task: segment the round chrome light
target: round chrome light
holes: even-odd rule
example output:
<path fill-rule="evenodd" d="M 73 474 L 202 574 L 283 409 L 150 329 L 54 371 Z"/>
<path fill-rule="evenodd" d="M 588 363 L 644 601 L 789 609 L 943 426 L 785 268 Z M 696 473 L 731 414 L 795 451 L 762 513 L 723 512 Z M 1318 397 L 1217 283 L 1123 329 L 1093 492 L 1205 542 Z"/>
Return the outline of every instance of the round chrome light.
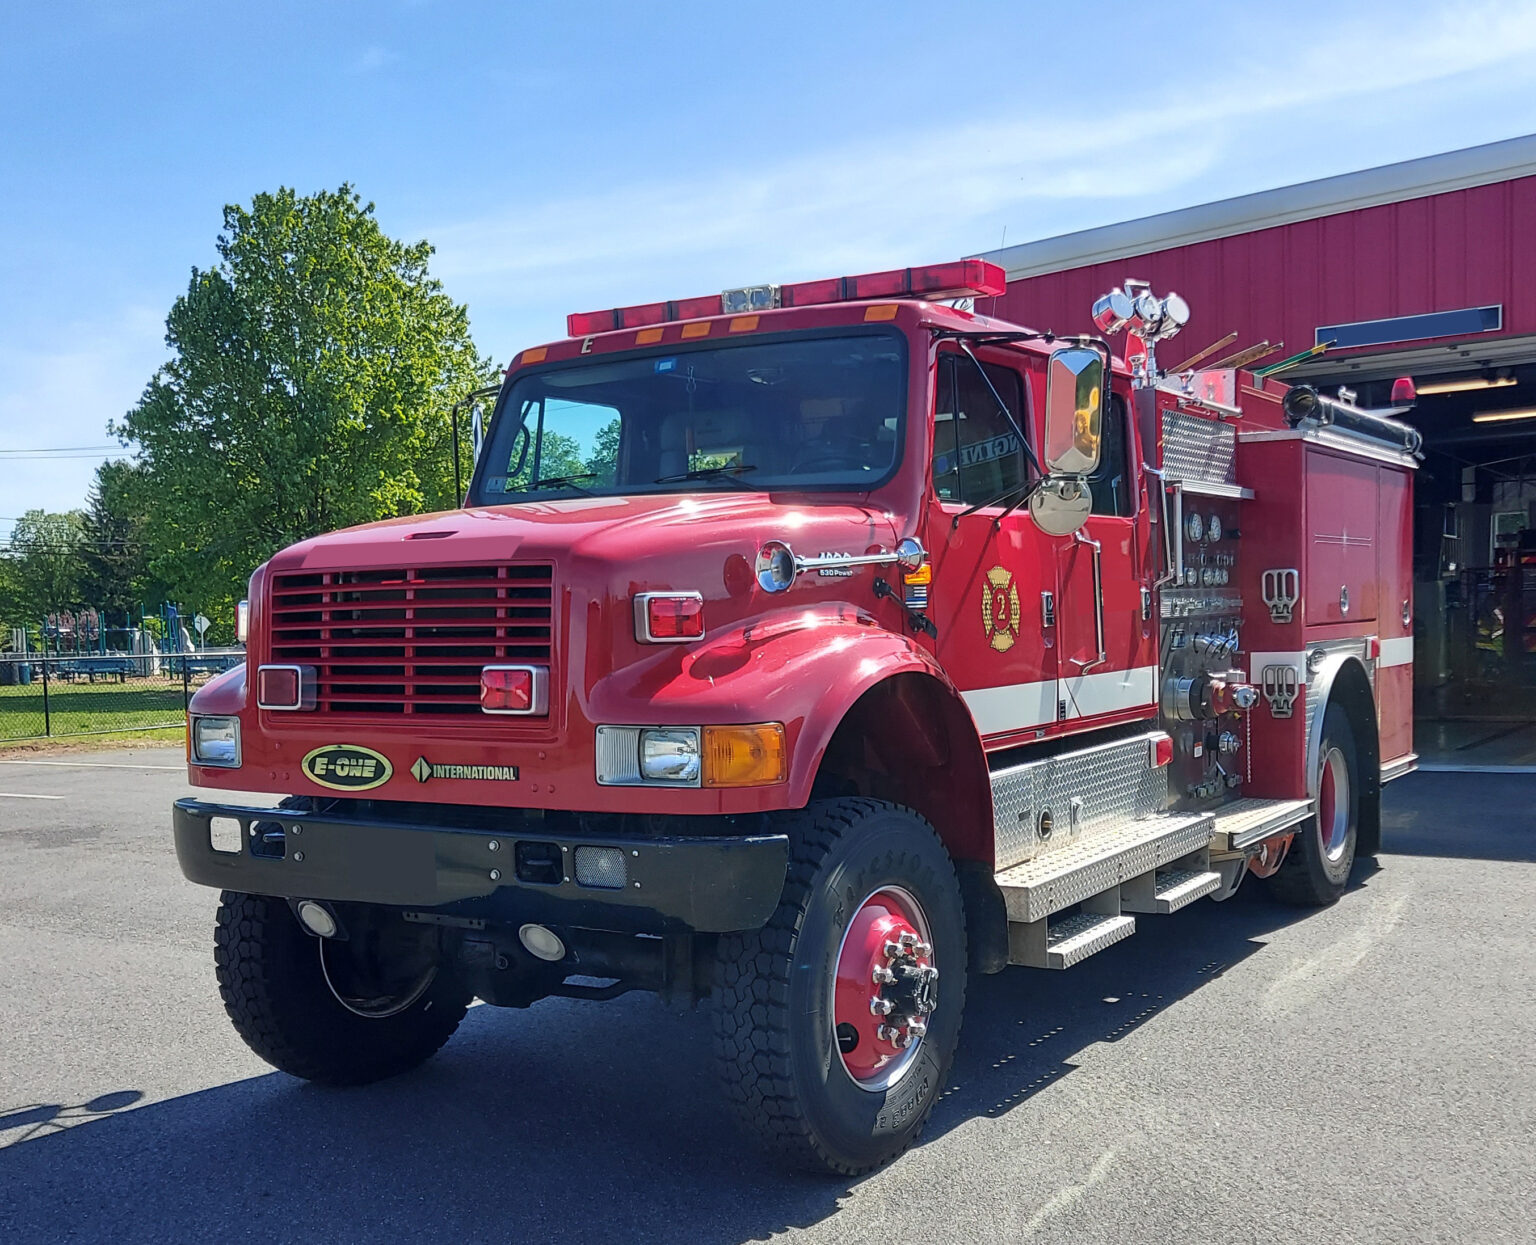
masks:
<path fill-rule="evenodd" d="M 794 555 L 787 545 L 778 541 L 769 541 L 762 546 L 757 555 L 755 569 L 758 584 L 765 592 L 776 593 L 786 591 L 794 583 L 797 573 Z"/>

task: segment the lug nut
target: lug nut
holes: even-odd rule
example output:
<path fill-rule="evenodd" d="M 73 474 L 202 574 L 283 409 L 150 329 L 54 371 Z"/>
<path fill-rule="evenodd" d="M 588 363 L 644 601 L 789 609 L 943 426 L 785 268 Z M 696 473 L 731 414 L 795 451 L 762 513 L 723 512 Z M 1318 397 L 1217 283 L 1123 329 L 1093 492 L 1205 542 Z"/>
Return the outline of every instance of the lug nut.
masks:
<path fill-rule="evenodd" d="M 870 1011 L 873 1016 L 888 1016 L 893 1010 L 895 1005 L 892 1000 L 879 997 L 870 999 Z"/>
<path fill-rule="evenodd" d="M 898 939 L 901 949 L 910 951 L 918 945 L 918 939 L 916 935 L 910 931 L 904 931 L 900 934 Z"/>
<path fill-rule="evenodd" d="M 927 1025 L 921 1020 L 913 1017 L 908 1020 L 906 1031 L 909 1037 L 914 1038 L 920 1038 L 926 1035 L 927 1031 Z"/>
<path fill-rule="evenodd" d="M 914 941 L 910 949 L 913 956 L 919 958 L 925 958 L 931 956 L 932 952 L 932 946 L 924 942 Z"/>
<path fill-rule="evenodd" d="M 888 959 L 893 959 L 903 955 L 903 948 L 894 942 L 887 941 L 883 944 L 882 951 L 883 955 Z"/>
<path fill-rule="evenodd" d="M 891 969 L 883 965 L 875 965 L 872 974 L 873 984 L 880 985 L 894 984 L 896 980 L 896 975 Z"/>

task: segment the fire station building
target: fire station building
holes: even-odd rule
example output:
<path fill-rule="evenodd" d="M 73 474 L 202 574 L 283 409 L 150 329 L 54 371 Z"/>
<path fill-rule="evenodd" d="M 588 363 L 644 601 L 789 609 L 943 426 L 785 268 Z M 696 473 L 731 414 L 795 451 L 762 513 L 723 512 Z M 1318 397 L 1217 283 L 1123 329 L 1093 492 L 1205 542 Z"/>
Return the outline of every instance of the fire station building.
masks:
<path fill-rule="evenodd" d="M 1536 765 L 1536 134 L 1263 192 L 996 250 L 984 256 L 1006 268 L 1010 284 L 995 313 L 1017 322 L 1068 333 L 1093 331 L 1088 314 L 1095 299 L 1129 278 L 1145 279 L 1159 295 L 1176 290 L 1193 312 L 1181 337 L 1164 345 L 1158 362 L 1169 371 L 1204 347 L 1236 334 L 1200 365 L 1266 341 L 1271 348 L 1255 368 L 1324 344 L 1327 350 L 1279 374 L 1287 382 L 1351 390 L 1362 407 L 1389 408 L 1394 379 L 1411 376 L 1419 398 L 1408 418 L 1425 434 L 1424 460 L 1416 482 L 1415 563 L 1416 739 L 1427 765 Z"/>

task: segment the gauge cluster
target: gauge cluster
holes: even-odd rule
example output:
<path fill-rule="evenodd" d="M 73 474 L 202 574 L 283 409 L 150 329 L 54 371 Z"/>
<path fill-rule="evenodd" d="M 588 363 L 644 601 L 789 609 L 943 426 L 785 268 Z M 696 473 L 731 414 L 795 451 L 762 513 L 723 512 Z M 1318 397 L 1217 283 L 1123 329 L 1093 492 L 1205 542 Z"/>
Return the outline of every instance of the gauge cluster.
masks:
<path fill-rule="evenodd" d="M 1210 691 L 1229 681 L 1243 681 L 1240 668 L 1242 600 L 1239 587 L 1240 510 L 1236 501 L 1185 493 L 1183 515 L 1178 527 L 1182 548 L 1182 569 L 1161 592 L 1161 651 L 1166 725 L 1176 746 L 1170 776 L 1170 791 L 1186 799 L 1213 801 L 1236 794 L 1246 765 L 1246 724 L 1240 714 L 1221 711 L 1205 718 L 1190 709 L 1191 700 L 1209 702 Z"/>

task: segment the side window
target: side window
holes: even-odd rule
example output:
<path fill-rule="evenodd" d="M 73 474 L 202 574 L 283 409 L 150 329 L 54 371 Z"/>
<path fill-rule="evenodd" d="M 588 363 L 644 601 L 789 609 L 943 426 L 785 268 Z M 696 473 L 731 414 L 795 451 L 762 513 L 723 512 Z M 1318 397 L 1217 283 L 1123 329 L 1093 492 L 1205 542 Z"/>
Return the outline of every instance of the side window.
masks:
<path fill-rule="evenodd" d="M 1107 419 L 1102 433 L 1100 462 L 1098 468 L 1088 477 L 1092 496 L 1092 513 L 1098 515 L 1128 516 L 1134 513 L 1134 486 L 1136 482 L 1129 463 L 1128 405 L 1120 395 L 1112 395 Z"/>
<path fill-rule="evenodd" d="M 1003 497 L 1022 488 L 1028 478 L 1021 439 L 999 407 L 993 388 L 1007 405 L 1015 423 L 1027 430 L 1021 377 L 1013 368 L 986 363 L 986 380 L 968 356 L 947 353 L 940 358 L 936 398 L 933 472 L 935 488 L 940 499 L 976 504 Z"/>

